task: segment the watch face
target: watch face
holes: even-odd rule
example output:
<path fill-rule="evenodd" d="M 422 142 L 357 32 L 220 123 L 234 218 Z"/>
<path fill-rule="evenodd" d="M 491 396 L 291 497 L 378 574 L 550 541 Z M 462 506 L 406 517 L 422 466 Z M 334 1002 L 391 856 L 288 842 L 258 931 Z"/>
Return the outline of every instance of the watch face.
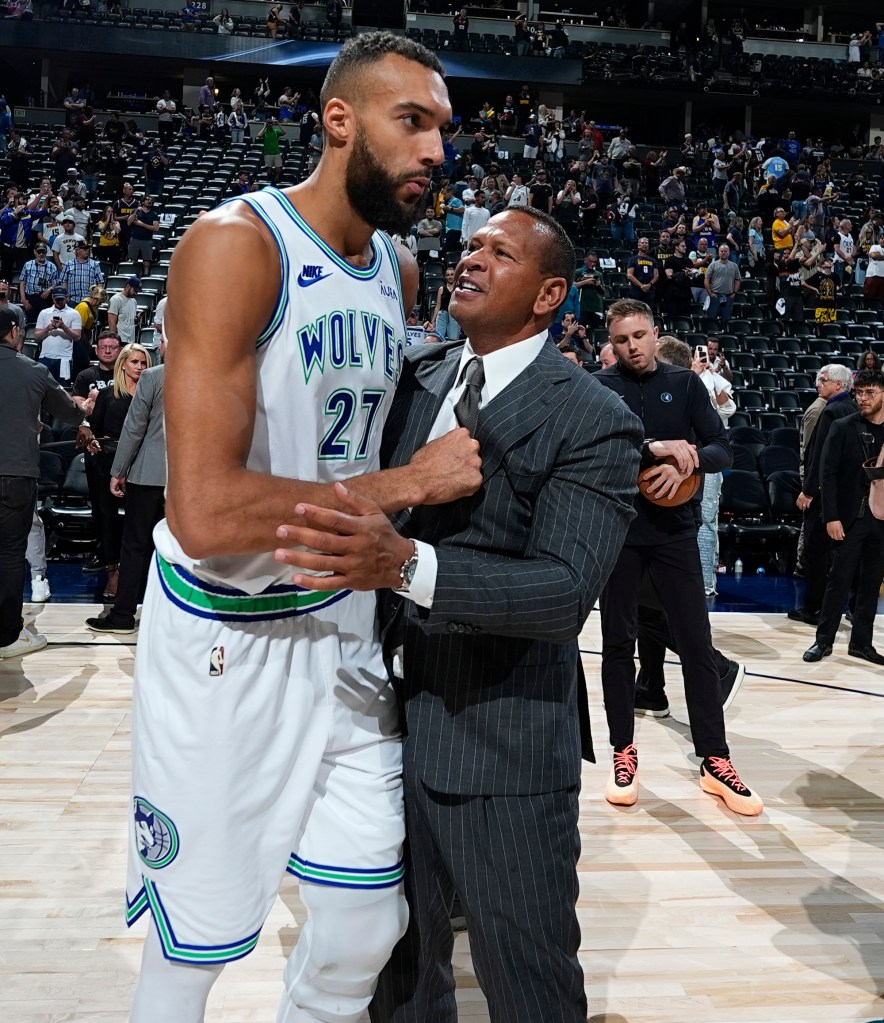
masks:
<path fill-rule="evenodd" d="M 404 580 L 407 585 L 410 585 L 413 581 L 417 568 L 417 557 L 415 556 L 405 565 L 403 573 Z"/>

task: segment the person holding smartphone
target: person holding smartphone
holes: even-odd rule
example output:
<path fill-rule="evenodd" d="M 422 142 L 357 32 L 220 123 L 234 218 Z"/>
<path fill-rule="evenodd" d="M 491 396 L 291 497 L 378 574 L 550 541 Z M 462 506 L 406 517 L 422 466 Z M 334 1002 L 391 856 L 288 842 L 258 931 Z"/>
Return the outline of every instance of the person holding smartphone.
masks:
<path fill-rule="evenodd" d="M 71 382 L 73 349 L 74 343 L 79 341 L 82 333 L 82 320 L 78 312 L 67 305 L 67 288 L 63 285 L 55 285 L 52 291 L 53 306 L 41 311 L 36 320 L 35 339 L 40 347 L 40 362 L 47 367 L 54 378 L 67 387 Z"/>

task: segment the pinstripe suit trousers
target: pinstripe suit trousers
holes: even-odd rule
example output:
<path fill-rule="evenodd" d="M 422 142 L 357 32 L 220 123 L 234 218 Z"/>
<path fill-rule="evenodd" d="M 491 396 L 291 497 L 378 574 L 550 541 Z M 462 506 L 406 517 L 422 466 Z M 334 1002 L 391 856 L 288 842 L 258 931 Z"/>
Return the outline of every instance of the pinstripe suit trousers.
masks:
<path fill-rule="evenodd" d="M 452 1023 L 457 1019 L 451 958 L 453 946 L 450 912 L 455 892 L 459 896 L 467 922 L 476 977 L 488 1001 L 491 1023 L 585 1023 L 587 1008 L 582 969 L 576 957 L 581 936 L 575 909 L 578 891 L 576 866 L 580 851 L 577 788 L 519 796 L 469 796 L 434 792 L 406 769 L 406 891 L 411 915 L 408 929 L 383 972 L 369 1012 L 373 1023 Z"/>

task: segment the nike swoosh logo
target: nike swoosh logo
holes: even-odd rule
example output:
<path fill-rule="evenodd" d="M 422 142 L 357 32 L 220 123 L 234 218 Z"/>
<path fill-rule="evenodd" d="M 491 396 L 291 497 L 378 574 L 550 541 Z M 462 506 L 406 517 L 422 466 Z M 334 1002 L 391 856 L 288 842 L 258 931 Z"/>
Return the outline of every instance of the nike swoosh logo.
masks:
<path fill-rule="evenodd" d="M 304 287 L 308 287 L 328 278 L 332 275 L 331 273 L 317 277 L 304 279 L 302 275 L 298 275 L 297 281 L 299 286 Z"/>

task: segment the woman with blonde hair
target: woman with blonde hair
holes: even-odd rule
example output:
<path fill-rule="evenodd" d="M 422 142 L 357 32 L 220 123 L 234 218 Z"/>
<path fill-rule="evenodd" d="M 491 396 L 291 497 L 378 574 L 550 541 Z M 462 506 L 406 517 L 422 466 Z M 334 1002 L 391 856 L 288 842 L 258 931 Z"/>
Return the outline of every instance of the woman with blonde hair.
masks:
<path fill-rule="evenodd" d="M 91 336 L 96 320 L 96 314 L 99 307 L 107 301 L 107 293 L 103 285 L 98 284 L 91 286 L 87 296 L 75 307 L 82 320 L 82 329 L 81 340 L 91 345 Z"/>
<path fill-rule="evenodd" d="M 268 38 L 275 39 L 279 30 L 281 21 L 285 21 L 282 12 L 282 4 L 274 4 L 271 8 L 266 17 L 266 32 Z"/>
<path fill-rule="evenodd" d="M 150 353 L 140 344 L 132 343 L 123 347 L 115 362 L 113 384 L 98 392 L 90 418 L 92 437 L 86 448 L 86 472 L 89 481 L 93 515 L 100 544 L 100 556 L 108 571 L 107 582 L 103 592 L 104 599 L 115 598 L 118 579 L 118 567 L 122 538 L 122 520 L 119 514 L 119 500 L 110 492 L 111 469 L 124 422 L 141 375 L 152 363 Z"/>

